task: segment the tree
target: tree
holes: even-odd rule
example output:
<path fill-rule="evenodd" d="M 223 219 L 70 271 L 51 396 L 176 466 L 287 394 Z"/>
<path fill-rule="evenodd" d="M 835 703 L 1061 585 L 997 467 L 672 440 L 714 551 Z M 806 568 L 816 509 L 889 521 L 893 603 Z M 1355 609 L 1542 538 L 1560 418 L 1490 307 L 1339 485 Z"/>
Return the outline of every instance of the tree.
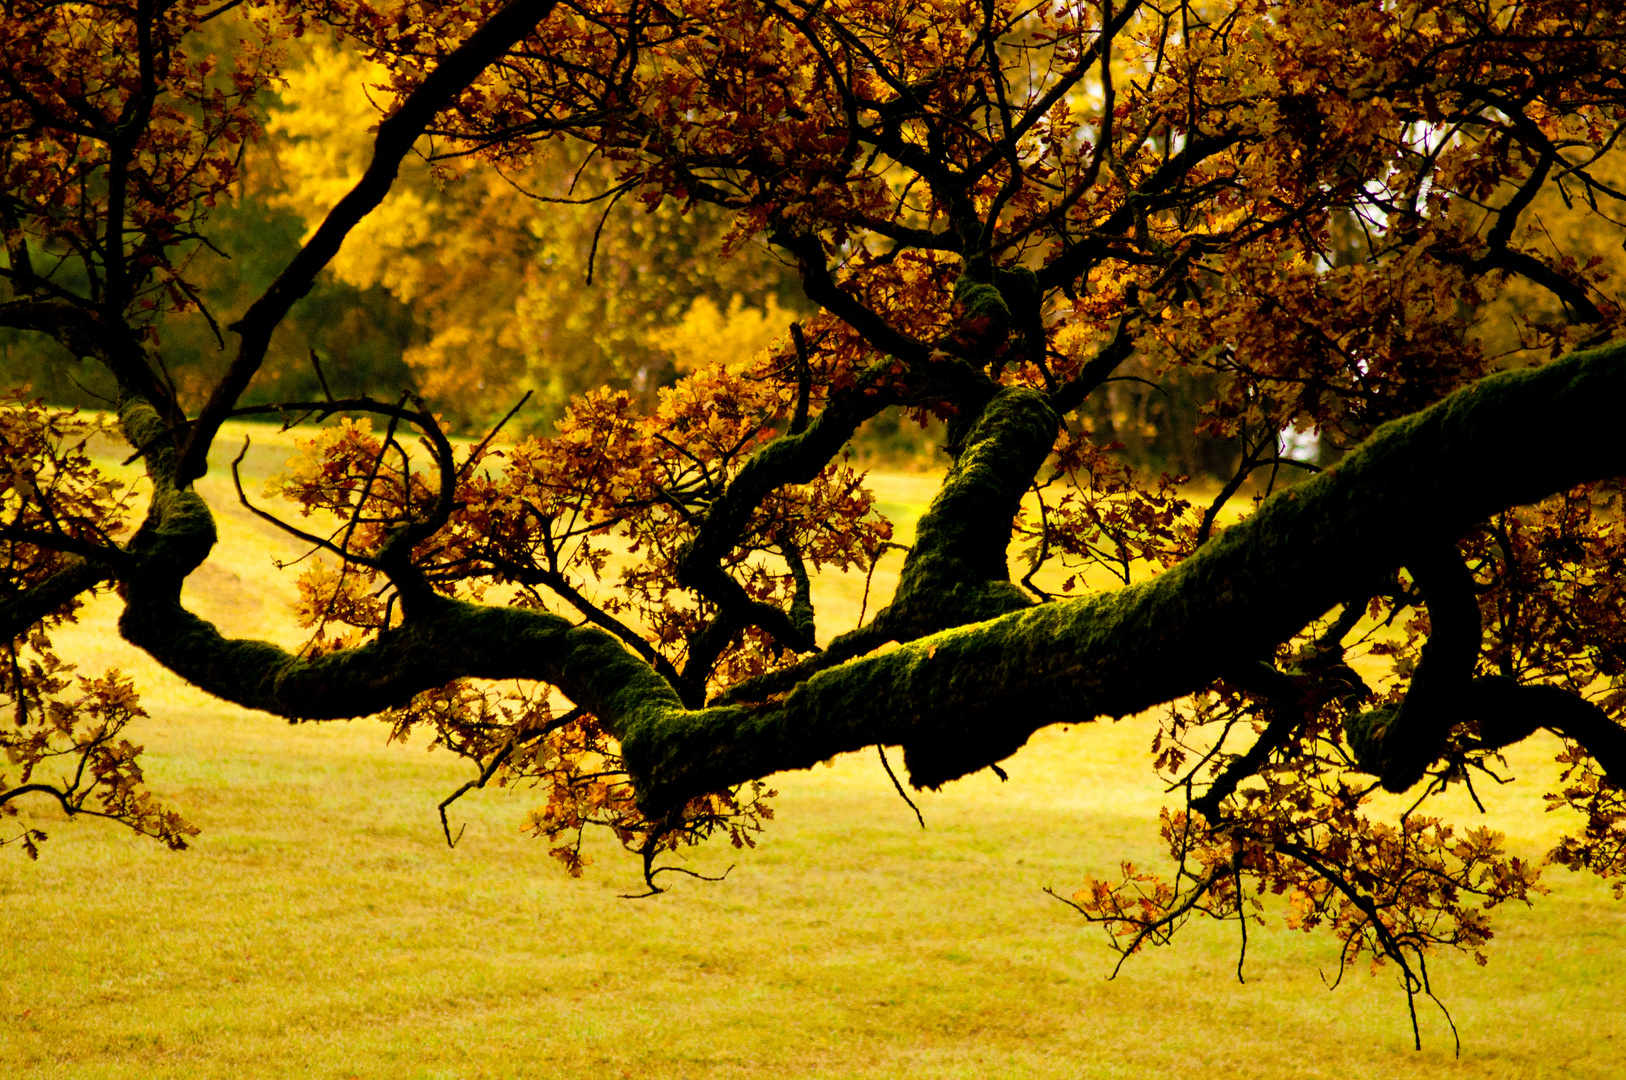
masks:
<path fill-rule="evenodd" d="M 119 589 L 122 634 L 180 677 L 223 698 L 297 720 L 383 714 L 399 729 L 422 728 L 493 775 L 536 779 L 549 797 L 530 823 L 576 871 L 582 827 L 609 825 L 657 880 L 660 852 L 721 832 L 744 844 L 769 814 L 763 778 L 865 746 L 901 746 L 910 781 L 931 788 L 1000 762 L 1040 727 L 1172 705 L 1156 760 L 1185 796 L 1163 823 L 1178 869 L 1087 883 L 1071 901 L 1130 952 L 1198 913 L 1257 920 L 1264 889 L 1290 895 L 1291 921 L 1330 928 L 1346 962 L 1363 953 L 1398 964 L 1409 993 L 1427 991 L 1425 954 L 1441 944 L 1479 951 L 1490 935 L 1483 908 L 1530 897 L 1537 871 L 1484 830 L 1457 831 L 1420 810 L 1429 795 L 1493 769 L 1497 751 L 1545 726 L 1565 736 L 1564 783 L 1550 798 L 1582 814 L 1553 859 L 1626 881 L 1623 776 L 1622 445 L 1613 422 L 1626 394 L 1626 356 L 1606 275 L 1532 232 L 1531 205 L 1554 196 L 1616 230 L 1612 148 L 1626 118 L 1621 14 L 1611 5 L 1256 1 L 1172 6 L 766 0 L 221 5 L 122 0 L 106 8 L 20 3 L 5 18 L 6 282 L 0 325 L 43 334 L 106 367 L 120 388 L 116 426 L 146 469 L 144 511 L 76 450 L 70 420 L 20 400 L 7 409 L 5 628 L 22 780 L 4 793 L 44 789 L 182 844 L 185 826 L 141 791 L 132 748 L 109 742 L 135 699 L 112 678 L 69 691 L 48 632 L 90 589 Z M 413 148 L 443 168 L 516 167 L 553 152 L 609 162 L 601 195 L 732 215 L 719 258 L 761 239 L 793 264 L 818 312 L 762 354 L 699 365 L 643 411 L 609 388 L 577 397 L 553 438 L 455 444 L 419 395 L 238 405 L 288 310 L 385 195 Z M 231 363 L 194 416 L 184 412 L 147 330 L 157 312 L 191 306 L 186 264 L 255 127 L 253 101 L 275 77 L 283 40 L 329 27 L 390 73 L 368 167 L 237 322 Z M 319 432 L 277 489 L 304 517 L 278 522 L 323 554 L 301 577 L 306 650 L 226 638 L 180 604 L 181 583 L 209 556 L 214 524 L 194 485 L 225 419 L 265 413 L 353 417 Z M 894 405 L 946 420 L 952 465 L 919 528 L 891 603 L 819 647 L 810 575 L 873 565 L 892 533 L 841 452 L 863 422 Z M 1070 417 L 1129 376 L 1203 394 L 1201 429 L 1240 448 L 1231 478 L 1207 507 L 1189 507 L 1172 479 L 1138 476 Z M 1521 331 L 1542 362 L 1488 353 L 1475 322 L 1505 287 L 1552 298 Z M 99 786 L 54 787 L 29 773 L 62 752 L 83 756 Z M 1313 431 L 1342 458 L 1322 472 L 1281 452 L 1284 430 Z M 1372 687 L 1345 659 L 1357 634 L 1393 660 L 1394 678 Z M 1421 796 L 1397 823 L 1372 821 L 1361 807 L 1377 787 Z M 227 17 L 241 42 L 219 60 L 188 45 L 198 28 Z M 1033 571 L 1054 559 L 1071 571 L 1057 596 L 1039 590 Z M 1221 517 L 1252 479 L 1263 499 L 1237 522 Z M 1032 569 L 1013 582 L 1009 548 L 1020 535 Z M 505 696 L 483 679 L 534 686 Z"/>

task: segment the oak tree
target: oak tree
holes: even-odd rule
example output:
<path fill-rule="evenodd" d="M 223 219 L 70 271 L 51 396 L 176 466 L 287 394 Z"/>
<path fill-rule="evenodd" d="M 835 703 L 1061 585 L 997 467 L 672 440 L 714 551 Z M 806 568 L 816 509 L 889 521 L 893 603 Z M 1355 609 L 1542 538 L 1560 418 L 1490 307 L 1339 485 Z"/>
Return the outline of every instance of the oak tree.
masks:
<path fill-rule="evenodd" d="M 1289 924 L 1330 930 L 1346 963 L 1364 954 L 1399 966 L 1408 994 L 1427 991 L 1426 955 L 1444 945 L 1482 953 L 1489 907 L 1533 896 L 1539 871 L 1486 829 L 1458 829 L 1427 812 L 1430 796 L 1495 772 L 1498 752 L 1544 727 L 1563 736 L 1562 781 L 1548 799 L 1579 814 L 1550 860 L 1626 884 L 1626 624 L 1623 613 L 1626 352 L 1605 260 L 1576 255 L 1599 234 L 1619 237 L 1626 17 L 1615 4 L 1551 0 L 1236 0 L 1078 4 L 997 0 L 421 0 L 115 0 L 99 5 L 19 0 L 0 17 L 0 212 L 7 248 L 0 326 L 46 335 L 116 380 L 117 415 L 89 422 L 16 396 L 4 407 L 4 694 L 12 709 L 0 806 L 35 791 L 183 845 L 191 827 L 151 797 L 121 727 L 141 708 L 127 681 L 72 676 L 50 634 L 94 590 L 118 591 L 121 635 L 189 683 L 248 707 L 303 721 L 378 714 L 472 759 L 478 776 L 537 782 L 545 801 L 527 822 L 578 872 L 583 828 L 610 827 L 657 882 L 663 852 L 719 833 L 746 844 L 770 814 L 764 779 L 863 747 L 900 747 L 910 782 L 934 788 L 1004 760 L 1041 727 L 1168 707 L 1154 761 L 1181 797 L 1161 820 L 1173 870 L 1088 881 L 1068 901 L 1130 953 L 1193 916 L 1258 921 L 1265 892 L 1286 895 Z M 411 154 L 451 183 L 562 159 L 582 169 L 594 197 L 719 216 L 729 224 L 712 261 L 764 246 L 791 266 L 817 311 L 751 357 L 686 342 L 687 372 L 644 407 L 609 387 L 577 396 L 551 438 L 452 440 L 439 415 L 458 402 L 357 396 L 243 406 L 273 333 L 390 189 Z M 381 71 L 366 167 L 230 332 L 229 364 L 190 412 L 167 375 L 155 318 L 197 305 L 187 270 L 253 139 L 291 39 L 326 34 Z M 181 584 L 210 556 L 215 524 L 195 485 L 226 419 L 263 414 L 329 419 L 274 488 L 286 509 L 246 503 L 317 550 L 299 581 L 306 649 L 229 638 L 181 604 Z M 821 626 L 809 582 L 821 572 L 873 569 L 893 533 L 843 451 L 861 424 L 892 407 L 945 421 L 951 465 L 915 533 L 894 598 L 855 627 Z M 1194 506 L 1174 478 L 1140 474 L 1084 420 L 1123 379 L 1196 393 L 1200 432 L 1229 446 L 1224 486 Z M 145 470 L 139 492 L 102 475 L 84 449 L 87 423 L 115 429 Z M 1417 796 L 1398 820 L 1378 820 L 1367 805 L 1377 789 Z M 1316 433 L 1325 467 L 1284 454 L 1284 432 Z M 1392 663 L 1381 681 L 1350 665 L 1357 646 Z M 1560 206 L 1582 224 L 1551 231 L 1537 208 Z"/>

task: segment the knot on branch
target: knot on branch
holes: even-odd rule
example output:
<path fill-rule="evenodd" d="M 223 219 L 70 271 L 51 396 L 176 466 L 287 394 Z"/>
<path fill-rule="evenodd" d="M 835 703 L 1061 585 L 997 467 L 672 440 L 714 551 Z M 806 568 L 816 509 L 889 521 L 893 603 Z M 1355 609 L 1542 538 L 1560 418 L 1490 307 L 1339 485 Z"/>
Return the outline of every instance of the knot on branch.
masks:
<path fill-rule="evenodd" d="M 1382 775 L 1385 769 L 1385 740 L 1399 710 L 1391 707 L 1382 707 L 1375 709 L 1351 714 L 1346 717 L 1343 726 L 1344 735 L 1357 765 L 1362 771 L 1374 775 Z"/>
<path fill-rule="evenodd" d="M 401 602 L 403 618 L 408 619 L 427 613 L 437 602 L 446 599 L 437 593 L 423 572 L 413 561 L 413 551 L 416 539 L 413 523 L 407 522 L 393 527 L 381 547 L 376 558 L 377 565 L 384 571 Z"/>
<path fill-rule="evenodd" d="M 967 349 L 979 351 L 995 348 L 1002 343 L 1011 323 L 1011 308 L 995 284 L 978 282 L 963 276 L 956 281 L 954 289 L 954 301 L 957 318 L 953 336 L 957 344 Z"/>
<path fill-rule="evenodd" d="M 997 269 L 983 275 L 964 274 L 956 280 L 954 288 L 954 327 L 939 344 L 943 350 L 969 358 L 989 358 L 999 365 L 1000 361 L 994 354 L 1000 351 L 1013 327 L 1027 322 L 1038 315 L 1040 291 L 1036 275 L 1025 266 L 1008 269 Z"/>
<path fill-rule="evenodd" d="M 971 732 L 963 728 L 953 736 L 943 735 L 903 744 L 904 760 L 911 784 L 918 789 L 936 790 L 949 782 L 990 767 L 998 768 L 996 763 L 1012 755 L 1026 743 L 1028 735 L 1020 726 L 988 725 Z"/>
<path fill-rule="evenodd" d="M 1040 298 L 1040 290 L 1037 275 L 1034 271 L 1023 265 L 1010 268 L 1001 268 L 994 271 L 994 283 L 1004 297 L 1011 310 L 1020 314 L 1024 308 L 1037 304 Z"/>

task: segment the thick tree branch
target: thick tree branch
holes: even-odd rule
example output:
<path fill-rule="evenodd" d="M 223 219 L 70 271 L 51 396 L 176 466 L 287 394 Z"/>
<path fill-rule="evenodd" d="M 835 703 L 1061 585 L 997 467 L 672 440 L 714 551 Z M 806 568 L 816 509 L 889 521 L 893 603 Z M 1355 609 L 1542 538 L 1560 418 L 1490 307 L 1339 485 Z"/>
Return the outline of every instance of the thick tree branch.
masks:
<path fill-rule="evenodd" d="M 895 598 L 876 618 L 896 640 L 909 640 L 940 630 L 1031 606 L 1034 601 L 1010 581 L 1006 555 L 1014 519 L 1024 495 L 1054 445 L 1061 423 L 1041 392 L 1018 388 L 1001 390 L 978 415 L 955 462 L 938 493 L 917 524 L 915 542 L 904 564 Z"/>
<path fill-rule="evenodd" d="M 725 689 L 711 704 L 720 704 L 760 701 L 789 690 L 818 672 L 850 661 L 897 639 L 878 621 L 873 621 L 856 629 L 836 636 L 823 651 L 805 658 L 792 665 L 745 680 Z"/>
<path fill-rule="evenodd" d="M 958 458 L 917 525 L 916 540 L 904 565 L 893 601 L 868 624 L 834 639 L 824 653 L 725 690 L 719 701 L 752 701 L 782 692 L 816 674 L 893 641 L 909 642 L 946 628 L 984 620 L 1032 605 L 1032 599 L 1010 582 L 1006 558 L 1012 523 L 1029 484 L 1054 444 L 1060 420 L 1038 392 L 1027 389 L 1009 389 L 998 392 L 976 415 Z"/>
<path fill-rule="evenodd" d="M 677 580 L 718 605 L 729 626 L 711 637 L 729 637 L 746 625 L 759 627 L 799 653 L 810 650 L 815 643 L 787 613 L 774 606 L 751 599 L 719 563 L 736 545 L 763 499 L 782 485 L 811 483 L 865 421 L 899 399 L 895 390 L 886 384 L 890 366 L 883 364 L 861 374 L 855 386 L 832 395 L 819 415 L 808 421 L 801 396 L 789 431 L 755 451 L 707 511 L 696 534 L 678 556 Z M 692 692 L 701 701 L 709 670 L 697 670 L 698 683 Z"/>
<path fill-rule="evenodd" d="M 230 640 L 179 605 L 180 583 L 208 551 L 214 529 L 193 492 L 160 493 L 138 549 L 149 570 L 131 582 L 121 631 L 187 680 L 231 701 L 293 717 L 340 717 L 374 712 L 457 676 L 543 679 L 598 716 L 618 739 L 645 809 L 658 814 L 694 795 L 878 743 L 934 747 L 912 779 L 933 786 L 1010 754 L 1041 726 L 1128 714 L 1194 692 L 1295 633 L 1315 617 L 1415 554 L 1415 535 L 1455 536 L 1501 509 L 1626 471 L 1626 444 L 1615 435 L 1618 412 L 1626 400 L 1626 344 L 1616 344 L 1536 368 L 1492 376 L 1413 416 L 1386 425 L 1337 466 L 1265 502 L 1250 518 L 1220 534 L 1185 562 L 1148 582 L 1093 597 L 1041 605 L 942 633 L 814 675 L 778 703 L 686 710 L 669 684 L 607 633 L 542 612 L 433 600 L 370 645 L 305 659 L 263 642 Z"/>
<path fill-rule="evenodd" d="M 1582 287 L 1559 273 L 1547 264 L 1526 252 L 1509 248 L 1492 249 L 1487 255 L 1463 264 L 1471 271 L 1501 270 L 1520 275 L 1547 289 L 1569 309 L 1569 315 L 1574 321 L 1590 323 L 1602 320 L 1603 315 Z"/>
<path fill-rule="evenodd" d="M 106 563 L 69 556 L 62 568 L 26 590 L 0 603 L 0 640 L 12 640 L 42 619 L 73 601 L 78 595 L 114 578 L 114 569 Z"/>
<path fill-rule="evenodd" d="M 1457 718 L 1457 698 L 1472 677 L 1482 640 L 1480 613 L 1472 576 L 1453 543 L 1437 540 L 1405 562 L 1426 602 L 1431 628 L 1406 695 L 1383 736 L 1381 777 L 1385 788 L 1393 793 L 1407 790 L 1422 777 L 1428 766 L 1438 757 Z"/>
<path fill-rule="evenodd" d="M 1092 598 L 1048 604 L 928 638 L 815 675 L 780 702 L 751 711 L 748 722 L 727 734 L 687 717 L 637 732 L 625 748 L 648 801 L 665 804 L 678 792 L 704 790 L 762 773 L 762 767 L 804 767 L 831 754 L 875 742 L 932 740 L 965 760 L 997 761 L 1046 724 L 1129 714 L 1197 690 L 1298 631 L 1305 623 L 1413 555 L 1412 533 L 1393 529 L 1396 519 L 1437 535 L 1458 535 L 1496 511 L 1626 470 L 1626 447 L 1607 433 L 1626 394 L 1626 345 L 1617 344 L 1537 369 L 1491 377 L 1414 416 L 1387 425 L 1336 467 L 1271 499 L 1178 567 L 1144 584 Z M 1520 416 L 1528 439 L 1512 445 L 1500 435 Z M 915 774 L 916 784 L 940 783 L 959 774 Z"/>
<path fill-rule="evenodd" d="M 1528 736 L 1541 726 L 1580 742 L 1614 784 L 1626 787 L 1626 729 L 1599 706 L 1557 685 L 1522 685 L 1501 675 L 1474 679 L 1462 702 L 1463 715 L 1479 720 L 1481 735 L 1487 748 L 1498 749 Z"/>

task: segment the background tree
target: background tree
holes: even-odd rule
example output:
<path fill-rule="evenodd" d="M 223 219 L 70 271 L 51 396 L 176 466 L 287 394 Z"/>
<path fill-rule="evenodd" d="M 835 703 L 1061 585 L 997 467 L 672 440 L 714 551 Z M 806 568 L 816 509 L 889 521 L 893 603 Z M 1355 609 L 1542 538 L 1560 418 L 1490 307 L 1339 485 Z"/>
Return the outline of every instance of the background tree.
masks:
<path fill-rule="evenodd" d="M 647 407 L 657 386 L 671 381 L 681 344 L 673 339 L 691 308 L 735 315 L 747 356 L 784 329 L 779 306 L 806 307 L 792 276 L 758 243 L 725 262 L 706 257 L 727 227 L 727 215 L 707 206 L 682 215 L 674 205 L 652 212 L 632 200 L 591 146 L 577 145 L 473 167 L 462 150 L 424 142 L 424 160 L 408 158 L 385 203 L 355 229 L 330 269 L 341 281 L 361 289 L 382 288 L 411 311 L 422 335 L 403 352 L 421 390 L 454 425 L 474 428 L 498 419 L 527 389 L 535 395 L 521 422 L 537 413 L 556 421 L 574 395 L 609 383 L 630 391 Z M 377 119 L 372 97 L 387 88 L 388 69 L 364 61 L 353 48 L 307 44 L 272 114 L 267 148 L 275 155 L 276 203 L 297 213 L 310 230 L 364 170 L 372 148 L 366 129 Z"/>
<path fill-rule="evenodd" d="M 1497 751 L 1544 725 L 1566 736 L 1564 784 L 1551 797 L 1582 815 L 1553 858 L 1618 878 L 1623 869 L 1620 597 L 1622 445 L 1612 432 L 1626 384 L 1616 302 L 1599 266 L 1530 237 L 1531 208 L 1548 190 L 1612 228 L 1610 153 L 1623 121 L 1621 15 L 1569 3 L 1231 4 L 777 3 L 270 4 L 226 10 L 134 0 L 107 10 L 22 4 L 5 21 L 7 326 L 44 335 L 106 367 L 119 388 L 118 424 L 148 478 L 141 525 L 120 532 L 118 492 L 71 452 L 61 418 L 22 403 L 6 414 L 21 461 L 6 490 L 8 689 L 20 717 L 107 713 L 93 684 L 71 701 L 49 674 L 48 623 L 95 587 L 121 590 L 121 633 L 184 679 L 233 702 L 304 720 L 385 712 L 398 731 L 422 726 L 481 770 L 539 781 L 548 797 L 530 823 L 574 870 L 585 825 L 612 827 L 656 881 L 660 851 L 722 831 L 744 844 L 768 814 L 761 778 L 869 745 L 900 746 L 911 781 L 931 788 L 1003 760 L 1041 726 L 1174 704 L 1154 752 L 1186 803 L 1164 818 L 1174 873 L 1089 882 L 1071 900 L 1131 952 L 1192 915 L 1257 919 L 1264 889 L 1289 895 L 1292 922 L 1330 928 L 1346 962 L 1364 953 L 1399 965 L 1409 992 L 1427 991 L 1427 951 L 1486 943 L 1485 907 L 1529 896 L 1537 872 L 1484 830 L 1458 831 L 1422 811 L 1429 795 L 1493 769 Z M 717 259 L 764 240 L 793 265 L 818 312 L 763 354 L 704 362 L 641 410 L 624 389 L 577 396 L 552 438 L 455 446 L 419 395 L 241 405 L 292 305 L 334 260 L 357 281 L 421 274 L 447 250 L 515 242 L 485 168 L 516 174 L 554 151 L 579 164 L 590 194 L 729 219 Z M 230 185 L 284 40 L 326 26 L 389 74 L 369 161 L 278 276 L 233 324 L 231 363 L 192 412 L 165 370 L 153 320 L 197 302 L 185 271 L 208 209 Z M 228 638 L 180 604 L 181 583 L 208 556 L 214 525 L 194 484 L 225 418 L 267 412 L 360 417 L 322 430 L 276 488 L 304 517 L 281 524 L 324 554 L 301 577 L 305 651 Z M 894 599 L 862 625 L 820 638 L 809 575 L 873 565 L 891 533 L 842 453 L 861 423 L 894 406 L 945 419 L 953 463 L 918 529 Z M 1070 417 L 1127 377 L 1177 386 L 1240 459 L 1212 504 L 1189 507 L 1168 479 L 1147 483 Z M 418 199 L 489 206 L 490 235 L 393 234 L 375 271 L 340 247 L 389 193 L 414 147 L 463 180 Z M 1552 299 L 1522 331 L 1553 360 L 1499 373 L 1474 319 L 1509 279 Z M 1343 459 L 1220 529 L 1221 513 L 1252 475 L 1317 471 L 1280 453 L 1287 428 L 1316 431 Z M 424 279 L 423 306 L 486 342 L 504 332 L 467 313 L 475 286 Z M 1371 687 L 1345 660 L 1357 636 L 1394 660 L 1394 677 Z M 1398 823 L 1372 821 L 1362 806 L 1377 787 L 1420 796 Z M 188 46 L 199 28 L 229 16 L 239 41 L 218 60 Z M 1036 590 L 1032 571 L 1053 558 L 1074 569 L 1058 598 Z M 1013 582 L 1008 551 L 1015 529 L 1029 533 L 1027 577 Z M 6 736 L 25 771 L 48 750 Z M 106 812 L 173 838 L 116 798 Z M 535 689 L 504 697 L 488 679 L 521 679 Z"/>

